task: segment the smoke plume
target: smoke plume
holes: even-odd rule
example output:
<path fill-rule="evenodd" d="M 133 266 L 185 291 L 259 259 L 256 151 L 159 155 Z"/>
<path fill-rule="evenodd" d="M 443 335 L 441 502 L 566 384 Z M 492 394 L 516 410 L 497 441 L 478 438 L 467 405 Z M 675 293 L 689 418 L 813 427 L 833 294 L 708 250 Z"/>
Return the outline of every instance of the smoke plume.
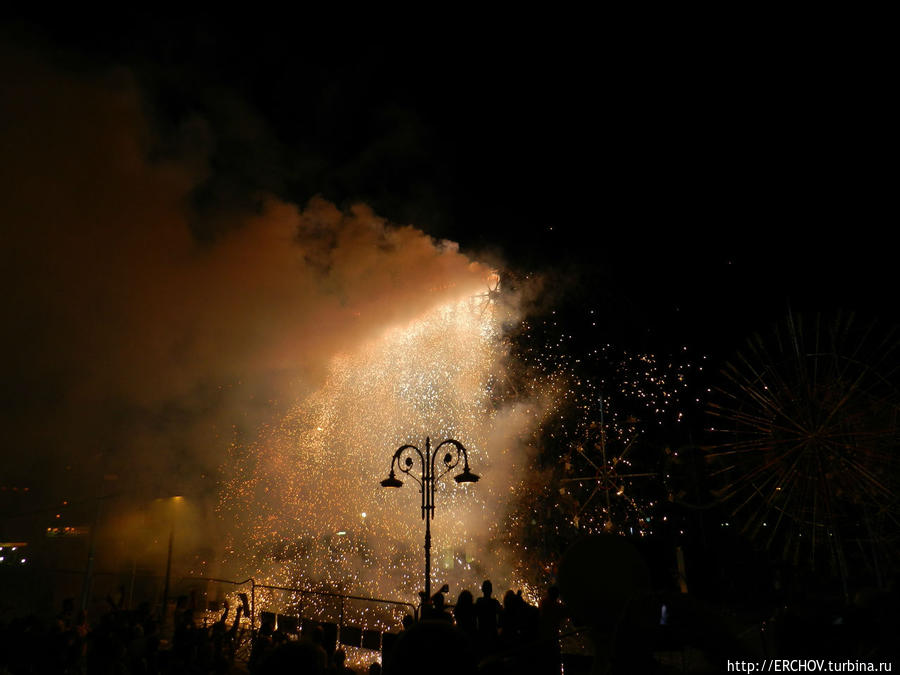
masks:
<path fill-rule="evenodd" d="M 436 241 L 414 227 L 391 225 L 361 204 L 343 210 L 319 197 L 300 207 L 260 194 L 258 212 L 223 213 L 214 237 L 195 238 L 191 194 L 210 174 L 204 151 L 215 139 L 189 143 L 174 154 L 146 117 L 140 90 L 128 71 L 87 72 L 63 69 L 20 47 L 3 46 L 0 200 L 4 244 L 0 258 L 2 284 L 5 458 L 6 475 L 60 480 L 91 493 L 103 475 L 127 476 L 140 483 L 190 480 L 211 473 L 220 463 L 222 449 L 316 386 L 330 357 L 398 321 L 408 320 L 436 304 L 482 288 L 487 270 L 463 256 L 451 242 Z M 157 484 L 150 492 L 172 491 Z"/>

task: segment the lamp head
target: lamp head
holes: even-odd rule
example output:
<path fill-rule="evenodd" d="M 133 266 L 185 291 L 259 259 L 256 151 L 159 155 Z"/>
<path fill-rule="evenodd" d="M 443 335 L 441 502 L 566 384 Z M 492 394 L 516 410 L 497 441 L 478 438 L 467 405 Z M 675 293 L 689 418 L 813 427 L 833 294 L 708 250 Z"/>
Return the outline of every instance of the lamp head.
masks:
<path fill-rule="evenodd" d="M 474 483 L 478 481 L 480 477 L 470 471 L 468 465 L 466 465 L 462 473 L 454 477 L 455 481 L 460 484 L 467 483 Z"/>
<path fill-rule="evenodd" d="M 391 470 L 388 478 L 381 481 L 382 487 L 391 488 L 398 488 L 403 485 L 402 481 L 396 478 L 393 468 Z"/>

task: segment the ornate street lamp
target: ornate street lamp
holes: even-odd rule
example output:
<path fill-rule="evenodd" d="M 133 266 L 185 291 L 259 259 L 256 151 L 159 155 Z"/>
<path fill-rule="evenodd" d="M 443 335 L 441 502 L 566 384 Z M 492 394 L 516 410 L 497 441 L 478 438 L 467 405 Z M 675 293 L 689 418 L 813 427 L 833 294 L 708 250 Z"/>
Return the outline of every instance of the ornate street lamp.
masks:
<path fill-rule="evenodd" d="M 381 481 L 382 486 L 388 488 L 400 488 L 404 483 L 395 476 L 395 467 L 417 482 L 420 486 L 422 518 L 425 522 L 425 603 L 431 600 L 431 544 L 430 521 L 434 516 L 435 483 L 463 461 L 464 467 L 462 472 L 453 478 L 458 484 L 478 482 L 479 476 L 471 472 L 469 468 L 466 448 L 459 442 L 453 439 L 448 439 L 431 449 L 430 438 L 426 437 L 424 454 L 418 447 L 409 444 L 399 447 L 393 455 L 390 468 L 389 477 Z M 443 469 L 440 474 L 436 474 L 435 460 L 441 448 L 448 445 L 452 446 L 456 453 L 448 452 L 442 457 Z M 416 455 L 419 460 L 420 476 L 418 479 L 412 472 Z"/>

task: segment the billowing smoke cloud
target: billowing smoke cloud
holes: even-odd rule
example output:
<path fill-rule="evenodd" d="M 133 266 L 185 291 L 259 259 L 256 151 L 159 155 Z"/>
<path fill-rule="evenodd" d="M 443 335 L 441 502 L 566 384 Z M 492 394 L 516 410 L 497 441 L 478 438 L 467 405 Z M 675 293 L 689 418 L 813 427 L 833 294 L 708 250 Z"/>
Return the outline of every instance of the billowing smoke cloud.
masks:
<path fill-rule="evenodd" d="M 185 491 L 171 484 L 208 480 L 234 436 L 248 435 L 315 386 L 329 357 L 391 324 L 408 320 L 443 300 L 483 289 L 486 269 L 463 256 L 452 243 L 436 241 L 414 227 L 390 225 L 362 205 L 344 211 L 320 198 L 302 208 L 262 195 L 259 213 L 225 213 L 218 234 L 198 240 L 192 232 L 191 192 L 210 174 L 204 150 L 214 141 L 199 122 L 177 159 L 148 160 L 162 144 L 143 112 L 140 91 L 127 71 L 63 72 L 20 48 L 0 47 L 3 104 L 0 114 L 0 219 L 4 233 L 0 269 L 2 315 L 4 471 L 20 480 L 57 480 L 88 495 L 104 489 L 102 476 L 119 475 L 117 490 L 145 489 L 151 495 Z"/>
<path fill-rule="evenodd" d="M 0 47 L 4 107 L 0 111 L 0 191 L 2 314 L 4 476 L 39 493 L 34 526 L 99 523 L 106 535 L 99 549 L 100 566 L 140 567 L 157 576 L 165 564 L 165 538 L 177 530 L 178 574 L 252 574 L 281 583 L 311 583 L 412 599 L 421 581 L 421 534 L 414 487 L 392 495 L 377 487 L 398 445 L 455 437 L 473 449 L 473 469 L 483 480 L 469 492 L 447 479 L 440 492 L 442 509 L 435 533 L 435 578 L 475 587 L 483 574 L 512 582 L 510 561 L 495 543 L 503 537 L 503 514 L 527 465 L 526 438 L 547 408 L 534 391 L 507 407 L 503 398 L 507 354 L 498 323 L 488 315 L 498 277 L 460 253 L 454 243 L 435 240 L 412 226 L 391 225 L 363 204 L 343 210 L 319 197 L 302 207 L 262 194 L 256 211 L 205 207 L 201 216 L 192 208 L 198 187 L 211 177 L 207 152 L 216 140 L 197 117 L 180 134 L 182 145 L 158 136 L 143 109 L 141 93 L 128 71 L 67 73 L 19 49 Z"/>

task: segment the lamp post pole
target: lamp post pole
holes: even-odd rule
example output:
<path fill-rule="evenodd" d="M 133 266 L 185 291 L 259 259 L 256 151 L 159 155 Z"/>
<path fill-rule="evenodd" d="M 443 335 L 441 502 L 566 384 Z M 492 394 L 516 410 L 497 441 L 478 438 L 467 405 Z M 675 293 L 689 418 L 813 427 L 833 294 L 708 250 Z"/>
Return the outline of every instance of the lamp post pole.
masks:
<path fill-rule="evenodd" d="M 183 502 L 184 497 L 177 495 L 165 500 L 169 518 L 169 529 L 167 553 L 166 568 L 162 604 L 161 620 L 164 625 L 167 617 L 167 606 L 169 598 L 173 551 L 173 543 L 176 524 L 178 519 L 175 507 Z"/>
<path fill-rule="evenodd" d="M 458 484 L 478 482 L 479 476 L 469 470 L 466 448 L 456 439 L 447 439 L 432 449 L 430 439 L 426 437 L 424 454 L 421 449 L 413 445 L 407 444 L 398 448 L 393 455 L 388 478 L 380 482 L 383 487 L 398 488 L 402 486 L 403 482 L 396 478 L 395 467 L 418 483 L 420 487 L 421 501 L 421 516 L 425 523 L 425 595 L 423 602 L 431 601 L 431 539 L 430 522 L 434 516 L 435 483 L 463 461 L 464 471 L 453 478 Z M 443 471 L 436 473 L 435 460 L 443 446 L 451 446 L 455 452 L 449 451 L 442 457 Z M 419 458 L 419 478 L 412 473 L 415 464 L 414 457 Z"/>
<path fill-rule="evenodd" d="M 168 542 L 168 547 L 166 568 L 162 604 L 162 619 L 164 623 L 167 614 L 167 607 L 169 596 L 172 561 L 173 542 L 175 525 L 174 526 L 174 518 L 170 527 Z"/>

